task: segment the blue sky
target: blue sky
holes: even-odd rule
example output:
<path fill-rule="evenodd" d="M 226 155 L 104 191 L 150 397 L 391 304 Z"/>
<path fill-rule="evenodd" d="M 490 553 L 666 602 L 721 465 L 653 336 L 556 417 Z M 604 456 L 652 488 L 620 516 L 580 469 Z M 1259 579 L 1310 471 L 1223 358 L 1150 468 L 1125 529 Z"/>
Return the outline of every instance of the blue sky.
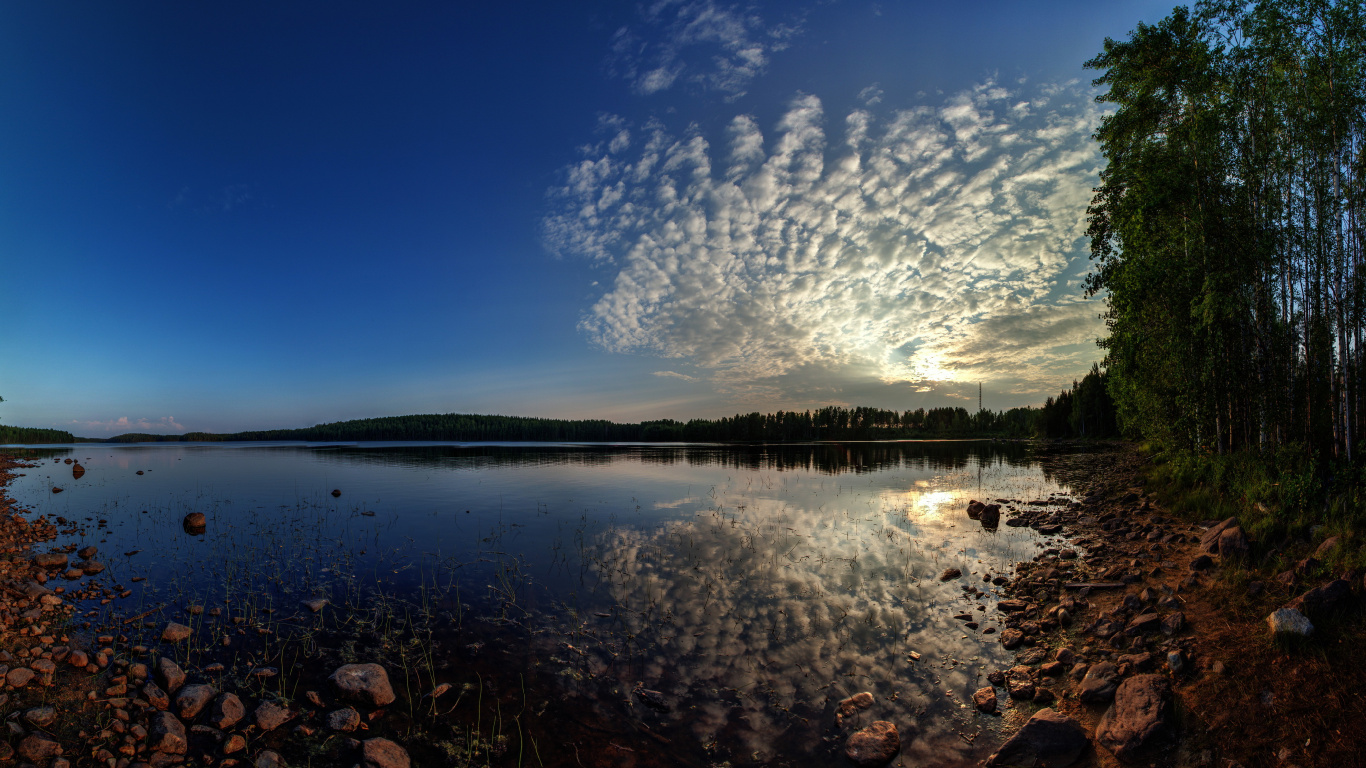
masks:
<path fill-rule="evenodd" d="M 982 380 L 991 409 L 1039 402 L 1098 361 L 1099 304 L 1082 302 L 1078 281 L 1086 270 L 1083 211 L 1101 161 L 1087 137 L 1101 114 L 1082 63 L 1109 37 L 1163 17 L 1171 5 L 1147 2 L 809 3 L 681 2 L 374 5 L 370 3 L 6 3 L 0 12 L 0 239 L 0 422 L 67 429 L 79 435 L 289 427 L 350 418 L 428 412 L 469 412 L 632 420 L 850 404 L 902 408 L 969 404 Z"/>

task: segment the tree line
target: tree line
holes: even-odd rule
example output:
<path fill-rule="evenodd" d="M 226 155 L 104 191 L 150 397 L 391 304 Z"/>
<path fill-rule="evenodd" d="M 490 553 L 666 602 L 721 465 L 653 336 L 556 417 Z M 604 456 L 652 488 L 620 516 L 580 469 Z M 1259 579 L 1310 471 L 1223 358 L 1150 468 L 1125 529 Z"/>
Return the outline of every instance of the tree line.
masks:
<path fill-rule="evenodd" d="M 1363 421 L 1363 344 L 1366 340 L 1363 222 L 1366 192 L 1366 13 L 1356 0 L 1203 0 L 1190 9 L 1178 8 L 1156 25 L 1139 24 L 1126 41 L 1109 40 L 1088 66 L 1102 72 L 1094 82 L 1109 89 L 1098 99 L 1114 107 L 1095 134 L 1107 163 L 1088 214 L 1093 266 L 1086 290 L 1108 296 L 1107 383 L 1122 429 L 1182 451 L 1213 454 L 1298 446 L 1315 457 L 1352 462 Z"/>

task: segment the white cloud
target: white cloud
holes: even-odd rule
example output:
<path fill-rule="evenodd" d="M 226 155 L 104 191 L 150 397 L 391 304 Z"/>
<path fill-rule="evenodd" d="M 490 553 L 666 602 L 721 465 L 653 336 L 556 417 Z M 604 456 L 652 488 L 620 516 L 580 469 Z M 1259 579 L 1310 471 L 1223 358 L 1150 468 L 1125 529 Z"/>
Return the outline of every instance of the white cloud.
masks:
<path fill-rule="evenodd" d="M 680 81 L 725 94 L 730 101 L 743 96 L 752 80 L 765 71 L 772 53 L 785 49 L 790 39 L 799 33 L 799 24 L 770 25 L 753 13 L 736 6 L 719 4 L 711 0 L 659 0 L 643 10 L 639 27 L 623 27 L 614 35 L 610 68 L 613 73 L 626 79 L 637 93 L 647 95 L 667 90 Z"/>
<path fill-rule="evenodd" d="M 656 371 L 652 372 L 652 375 L 663 378 L 675 378 L 690 382 L 695 382 L 699 380 L 696 377 L 673 371 Z"/>
<path fill-rule="evenodd" d="M 110 433 L 145 432 L 165 433 L 169 431 L 178 432 L 184 432 L 188 429 L 175 421 L 173 417 L 167 416 L 154 420 L 143 418 L 132 420 L 125 416 L 117 419 L 102 421 L 84 421 L 72 420 L 72 424 L 87 430 L 98 430 Z"/>
<path fill-rule="evenodd" d="M 675 136 L 659 123 L 645 124 L 614 148 L 599 147 L 566 171 L 566 183 L 554 191 L 559 205 L 545 223 L 548 244 L 557 252 L 578 254 L 616 273 L 607 290 L 582 319 L 581 330 L 611 352 L 644 351 L 708 368 L 721 389 L 746 398 L 787 394 L 831 378 L 911 382 L 986 379 L 1046 392 L 1084 372 L 1098 355 L 1091 342 L 1102 333 L 1098 303 L 1081 301 L 1079 287 L 1062 284 L 1084 256 L 1085 212 L 1102 160 L 1089 137 L 1101 116 L 1089 93 L 1072 86 L 1049 85 L 1013 91 L 989 81 L 947 98 L 941 106 L 875 112 L 861 108 L 834 120 L 814 95 L 797 96 L 768 136 L 752 116 L 736 115 L 717 147 L 694 128 Z"/>

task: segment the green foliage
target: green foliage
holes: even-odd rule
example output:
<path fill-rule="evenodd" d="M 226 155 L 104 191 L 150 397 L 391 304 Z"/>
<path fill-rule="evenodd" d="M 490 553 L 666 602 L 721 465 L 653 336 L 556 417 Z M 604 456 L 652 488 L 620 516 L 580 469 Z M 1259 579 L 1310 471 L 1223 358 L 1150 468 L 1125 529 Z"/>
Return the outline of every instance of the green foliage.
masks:
<path fill-rule="evenodd" d="M 44 444 L 71 443 L 75 440 L 71 433 L 59 430 L 17 427 L 0 425 L 0 444 Z"/>
<path fill-rule="evenodd" d="M 1139 24 L 1126 41 L 1105 40 L 1103 52 L 1087 65 L 1104 73 L 1094 83 L 1110 89 L 1098 99 L 1115 107 L 1095 135 L 1108 162 L 1088 215 L 1093 265 L 1086 289 L 1108 297 L 1107 369 L 1119 427 L 1177 450 L 1220 452 L 1296 444 L 1326 460 L 1351 459 L 1361 426 L 1363 346 L 1366 342 L 1363 207 L 1366 203 L 1366 17 L 1360 3 L 1341 0 L 1265 0 L 1255 3 L 1204 1 L 1191 10 L 1178 8 L 1156 25 Z"/>

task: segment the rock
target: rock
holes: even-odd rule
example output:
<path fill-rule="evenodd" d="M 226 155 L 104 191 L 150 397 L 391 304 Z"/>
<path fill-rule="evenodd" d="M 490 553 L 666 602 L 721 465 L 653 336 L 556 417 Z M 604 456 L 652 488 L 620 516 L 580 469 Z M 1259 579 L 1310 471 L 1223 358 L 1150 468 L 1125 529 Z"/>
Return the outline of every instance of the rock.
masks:
<path fill-rule="evenodd" d="M 186 731 L 184 725 L 171 712 L 159 711 L 151 715 L 148 728 L 149 734 L 148 747 L 154 752 L 169 754 L 182 755 L 186 753 L 187 749 Z"/>
<path fill-rule="evenodd" d="M 156 676 L 164 690 L 170 693 L 175 693 L 183 684 L 186 677 L 184 671 L 172 660 L 162 656 L 157 663 Z"/>
<path fill-rule="evenodd" d="M 1112 663 L 1106 661 L 1090 666 L 1081 682 L 1078 691 L 1078 696 L 1081 701 L 1094 704 L 1107 703 L 1111 700 L 1117 687 L 1117 680 L 1118 668 Z"/>
<path fill-rule="evenodd" d="M 5 678 L 6 682 L 12 687 L 17 688 L 24 688 L 35 676 L 33 671 L 27 668 L 22 667 L 18 667 L 7 671 Z"/>
<path fill-rule="evenodd" d="M 1307 616 L 1317 616 L 1330 613 L 1344 606 L 1351 598 L 1352 594 L 1350 582 L 1342 579 L 1338 579 L 1313 589 L 1287 603 L 1285 607 L 1295 610 Z"/>
<path fill-rule="evenodd" d="M 874 702 L 874 697 L 872 693 L 868 692 L 861 692 L 839 702 L 836 713 L 837 717 L 842 719 L 850 717 L 872 706 Z"/>
<path fill-rule="evenodd" d="M 973 695 L 973 703 L 976 709 L 981 712 L 987 714 L 992 714 L 996 712 L 997 708 L 997 698 L 993 687 L 988 686 L 977 690 Z"/>
<path fill-rule="evenodd" d="M 1202 554 L 1193 560 L 1190 565 L 1190 569 L 1194 571 L 1199 571 L 1206 570 L 1214 566 L 1214 560 L 1207 555 Z"/>
<path fill-rule="evenodd" d="M 264 732 L 273 730 L 286 722 L 293 717 L 293 713 L 286 707 L 271 701 L 263 701 L 254 712 L 254 719 L 257 726 Z"/>
<path fill-rule="evenodd" d="M 1114 694 L 1114 704 L 1102 717 L 1096 729 L 1096 741 L 1121 759 L 1127 761 L 1163 728 L 1171 695 L 1170 683 L 1164 676 L 1153 674 L 1143 674 L 1128 679 L 1119 685 Z"/>
<path fill-rule="evenodd" d="M 1171 672 L 1178 675 L 1184 670 L 1185 664 L 1183 654 L 1178 650 L 1174 650 L 1167 653 L 1167 663 Z"/>
<path fill-rule="evenodd" d="M 1246 557 L 1250 549 L 1248 541 L 1241 527 L 1235 525 L 1222 530 L 1218 540 L 1218 554 L 1223 559 Z"/>
<path fill-rule="evenodd" d="M 982 511 L 986 505 L 981 502 L 975 500 L 971 500 L 967 508 L 967 513 L 969 518 L 975 520 L 979 519 Z"/>
<path fill-rule="evenodd" d="M 92 559 L 97 553 L 97 547 L 90 545 L 92 546 L 87 546 L 81 549 L 77 552 L 78 557 L 87 560 Z"/>
<path fill-rule="evenodd" d="M 1314 627 L 1308 618 L 1295 609 L 1283 607 L 1270 614 L 1267 619 L 1270 630 L 1273 636 L 1280 635 L 1307 637 L 1313 633 Z"/>
<path fill-rule="evenodd" d="M 1052 703 L 1056 698 L 1056 694 L 1049 689 L 1040 687 L 1035 689 L 1035 692 L 1032 700 L 1034 704 L 1045 705 Z"/>
<path fill-rule="evenodd" d="M 1316 558 L 1309 557 L 1297 562 L 1293 570 L 1294 574 L 1300 577 L 1309 577 L 1322 565 Z"/>
<path fill-rule="evenodd" d="M 313 612 L 316 613 L 322 610 L 325 606 L 329 604 L 329 600 L 322 598 L 317 598 L 304 601 L 302 604 Z"/>
<path fill-rule="evenodd" d="M 328 728 L 334 731 L 345 732 L 350 732 L 355 730 L 360 724 L 360 715 L 354 708 L 348 707 L 347 708 L 336 710 L 328 714 L 326 720 Z"/>
<path fill-rule="evenodd" d="M 204 513 L 198 512 L 194 512 L 186 515 L 181 523 L 184 529 L 202 529 L 206 527 L 206 517 Z"/>
<path fill-rule="evenodd" d="M 959 578 L 962 576 L 961 570 L 956 568 L 949 568 L 944 571 L 939 578 L 940 581 L 946 581 Z"/>
<path fill-rule="evenodd" d="M 1005 683 L 1005 673 L 1001 670 L 994 670 L 987 675 L 987 679 L 994 687 L 1004 687 Z"/>
<path fill-rule="evenodd" d="M 102 563 L 92 560 L 90 561 L 83 561 L 76 563 L 75 567 L 79 569 L 84 573 L 88 575 L 97 574 L 105 570 L 106 566 Z"/>
<path fill-rule="evenodd" d="M 1200 543 L 1200 551 L 1211 554 L 1215 554 L 1219 552 L 1219 545 L 1220 537 L 1226 529 L 1238 526 L 1238 521 L 1236 517 L 1231 517 L 1211 527 L 1202 535 Z"/>
<path fill-rule="evenodd" d="M 1160 628 L 1164 635 L 1171 636 L 1180 631 L 1184 626 L 1184 613 L 1179 611 L 1170 614 L 1162 620 Z"/>
<path fill-rule="evenodd" d="M 1029 606 L 1025 601 L 1008 599 L 1006 600 L 1000 600 L 997 604 L 997 609 L 1003 612 L 1012 613 L 1026 610 Z"/>
<path fill-rule="evenodd" d="M 338 669 L 328 678 L 338 696 L 374 707 L 383 707 L 392 703 L 396 698 L 384 668 L 377 664 L 346 664 Z"/>
<path fill-rule="evenodd" d="M 1023 642 L 1024 636 L 1020 630 L 1012 628 L 1008 628 L 1003 631 L 1001 635 L 1001 644 L 1008 650 L 1016 648 Z"/>
<path fill-rule="evenodd" d="M 263 750 L 257 757 L 253 764 L 255 768 L 287 768 L 287 763 L 281 755 L 271 750 Z"/>
<path fill-rule="evenodd" d="M 1318 546 L 1313 554 L 1314 558 L 1324 558 L 1328 557 L 1340 542 L 1340 537 L 1334 536 L 1326 539 Z"/>
<path fill-rule="evenodd" d="M 51 569 L 65 568 L 68 563 L 68 555 L 60 553 L 45 553 L 34 556 L 33 561 L 34 565 L 40 568 Z"/>
<path fill-rule="evenodd" d="M 223 750 L 225 754 L 232 754 L 244 750 L 246 746 L 245 738 L 238 734 L 230 734 L 223 746 Z"/>
<path fill-rule="evenodd" d="M 1013 667 L 1005 673 L 1005 686 L 1011 698 L 1025 700 L 1032 699 L 1035 691 L 1035 686 L 1031 669 L 1026 666 L 1018 665 Z"/>
<path fill-rule="evenodd" d="M 153 682 L 148 682 L 142 689 L 142 697 L 148 701 L 152 706 L 163 711 L 170 708 L 170 699 L 167 693 L 164 691 Z"/>
<path fill-rule="evenodd" d="M 214 701 L 207 722 L 214 727 L 223 730 L 229 729 L 243 719 L 246 713 L 244 705 L 238 696 L 230 692 L 219 695 Z"/>
<path fill-rule="evenodd" d="M 84 668 L 90 663 L 87 655 L 84 651 L 78 650 L 72 650 L 67 660 L 73 667 Z"/>
<path fill-rule="evenodd" d="M 23 717 L 27 721 L 32 725 L 38 728 L 47 728 L 55 722 L 56 718 L 56 711 L 54 707 L 50 706 L 38 706 L 25 711 Z"/>
<path fill-rule="evenodd" d="M 983 510 L 979 519 L 983 527 L 990 528 L 994 528 L 999 524 L 1000 518 L 1000 505 L 996 504 L 992 504 L 986 506 Z"/>
<path fill-rule="evenodd" d="M 851 735 L 845 746 L 845 755 L 857 765 L 869 768 L 886 765 L 900 752 L 900 739 L 895 725 L 886 721 L 876 721 L 869 726 Z"/>
<path fill-rule="evenodd" d="M 174 622 L 168 622 L 161 636 L 161 640 L 165 642 L 177 643 L 188 639 L 191 635 L 192 631 L 190 627 Z"/>
<path fill-rule="evenodd" d="M 53 676 L 57 668 L 55 663 L 48 659 L 39 658 L 33 661 L 30 666 L 34 673 L 40 677 L 41 681 L 44 685 L 51 685 Z"/>
<path fill-rule="evenodd" d="M 44 764 L 52 758 L 61 755 L 63 750 L 59 743 L 46 733 L 36 732 L 25 737 L 19 744 L 17 752 L 20 757 L 35 764 Z"/>
<path fill-rule="evenodd" d="M 1036 713 L 986 761 L 986 766 L 1006 768 L 1064 768 L 1074 763 L 1089 746 L 1090 740 L 1079 722 L 1050 708 L 1046 708 Z"/>
<path fill-rule="evenodd" d="M 339 489 L 335 489 L 331 491 L 331 495 L 335 498 L 339 497 L 341 496 L 341 492 Z"/>
<path fill-rule="evenodd" d="M 1048 677 L 1058 677 L 1064 674 L 1066 670 L 1065 663 L 1058 661 L 1054 661 L 1043 664 L 1040 668 L 1041 675 Z"/>
<path fill-rule="evenodd" d="M 1133 635 L 1151 634 L 1159 631 L 1161 625 L 1162 617 L 1156 613 L 1139 614 L 1129 622 L 1126 630 L 1128 634 Z"/>
<path fill-rule="evenodd" d="M 184 686 L 175 697 L 174 708 L 180 719 L 188 721 L 197 717 L 213 699 L 217 693 L 213 686 L 206 684 L 194 684 Z"/>

